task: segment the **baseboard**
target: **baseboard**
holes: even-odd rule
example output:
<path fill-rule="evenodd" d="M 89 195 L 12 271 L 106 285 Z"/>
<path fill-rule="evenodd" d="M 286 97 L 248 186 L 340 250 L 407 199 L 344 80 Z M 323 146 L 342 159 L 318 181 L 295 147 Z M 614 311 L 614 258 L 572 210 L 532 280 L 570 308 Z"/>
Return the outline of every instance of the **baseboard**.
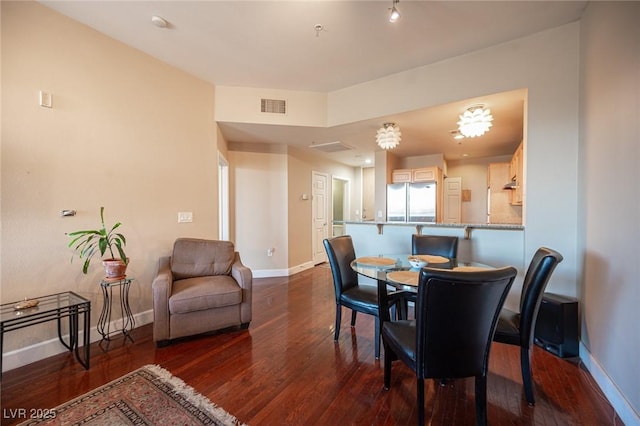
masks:
<path fill-rule="evenodd" d="M 292 275 L 314 267 L 313 262 L 305 262 L 305 263 L 286 269 L 278 269 L 252 270 L 252 274 L 254 278 L 262 278 L 277 277 L 290 276 Z"/>
<path fill-rule="evenodd" d="M 12 351 L 3 354 L 2 371 L 4 372 L 27 365 L 32 363 L 67 351 L 56 336 L 55 338 L 42 342 Z M 137 327 L 153 322 L 153 309 L 134 315 L 135 322 Z M 101 340 L 101 337 L 97 330 L 96 325 L 90 329 L 90 341 L 93 343 Z M 111 321 L 110 329 L 116 329 L 121 327 L 120 320 Z M 78 338 L 81 342 L 83 337 L 82 332 Z M 62 337 L 68 341 L 68 334 Z"/>
<path fill-rule="evenodd" d="M 581 341 L 579 347 L 581 360 L 596 382 L 604 395 L 610 403 L 618 415 L 625 425 L 640 425 L 640 414 L 635 411 L 605 371 L 591 354 Z"/>

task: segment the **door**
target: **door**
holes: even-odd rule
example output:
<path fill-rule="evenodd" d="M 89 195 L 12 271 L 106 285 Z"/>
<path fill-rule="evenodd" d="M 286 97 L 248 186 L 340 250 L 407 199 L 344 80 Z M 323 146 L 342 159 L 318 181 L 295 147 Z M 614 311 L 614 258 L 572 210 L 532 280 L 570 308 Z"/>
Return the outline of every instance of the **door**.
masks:
<path fill-rule="evenodd" d="M 453 177 L 444 179 L 444 223 L 461 223 L 461 213 L 462 191 L 461 177 Z"/>
<path fill-rule="evenodd" d="M 313 171 L 312 176 L 312 225 L 313 229 L 312 242 L 313 247 L 312 260 L 315 265 L 327 261 L 326 253 L 323 244 L 323 240 L 328 237 L 328 225 L 329 221 L 328 208 L 328 185 L 329 179 L 327 174 Z"/>

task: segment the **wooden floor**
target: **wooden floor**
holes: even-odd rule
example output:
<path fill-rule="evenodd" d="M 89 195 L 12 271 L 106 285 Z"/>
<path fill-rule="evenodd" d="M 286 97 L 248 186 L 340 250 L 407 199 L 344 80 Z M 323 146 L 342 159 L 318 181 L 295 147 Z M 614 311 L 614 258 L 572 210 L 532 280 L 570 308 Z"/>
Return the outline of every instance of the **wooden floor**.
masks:
<path fill-rule="evenodd" d="M 16 409 L 49 409 L 146 364 L 158 364 L 246 423 L 254 425 L 404 425 L 416 423 L 416 382 L 411 371 L 399 362 L 393 365 L 391 390 L 384 392 L 382 362 L 374 359 L 372 317 L 360 314 L 355 329 L 343 322 L 339 342 L 333 342 L 335 306 L 329 266 L 321 265 L 290 277 L 254 279 L 253 320 L 249 329 L 184 340 L 158 350 L 153 342 L 151 324 L 134 330 L 135 343 L 115 341 L 106 353 L 96 343 L 91 346 L 91 368 L 86 372 L 68 352 L 5 373 L 2 382 L 2 426 L 18 423 L 9 414 Z M 587 371 L 575 360 L 560 359 L 536 347 L 533 352 L 533 366 L 537 405 L 531 408 L 524 400 L 519 367 L 519 348 L 495 343 L 492 348 L 488 381 L 488 418 L 491 425 L 618 425 L 622 424 Z M 475 423 L 473 379 L 450 381 L 444 386 L 432 381 L 425 382 L 427 425 L 470 425 Z"/>

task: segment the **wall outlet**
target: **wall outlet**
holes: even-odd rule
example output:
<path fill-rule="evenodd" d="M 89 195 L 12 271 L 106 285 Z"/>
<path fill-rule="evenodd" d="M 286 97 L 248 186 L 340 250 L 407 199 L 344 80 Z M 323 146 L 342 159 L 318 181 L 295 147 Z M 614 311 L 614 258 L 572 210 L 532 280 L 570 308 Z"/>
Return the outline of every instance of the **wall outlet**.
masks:
<path fill-rule="evenodd" d="M 275 250 L 276 249 L 272 247 L 268 249 L 267 250 L 267 254 L 269 257 L 273 256 L 273 254 Z"/>
<path fill-rule="evenodd" d="M 191 212 L 179 212 L 178 215 L 178 223 L 189 223 L 193 222 L 193 213 Z"/>

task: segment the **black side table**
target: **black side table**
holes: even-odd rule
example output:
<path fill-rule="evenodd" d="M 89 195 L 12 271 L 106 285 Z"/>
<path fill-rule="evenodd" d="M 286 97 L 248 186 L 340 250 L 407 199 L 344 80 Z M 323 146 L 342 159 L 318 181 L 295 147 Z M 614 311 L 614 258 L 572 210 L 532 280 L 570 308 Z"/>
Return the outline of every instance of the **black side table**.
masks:
<path fill-rule="evenodd" d="M 130 284 L 135 279 L 126 277 L 121 279 L 103 279 L 100 283 L 103 296 L 103 307 L 97 325 L 97 329 L 102 338 L 100 344 L 101 348 L 104 342 L 106 342 L 106 350 L 112 340 L 122 334 L 124 340 L 128 339 L 133 342 L 130 332 L 135 326 L 135 321 L 129 303 L 129 294 Z M 114 324 L 115 329 L 111 330 L 111 319 L 113 300 L 113 288 L 118 288 L 121 319 L 122 322 L 119 328 Z"/>
<path fill-rule="evenodd" d="M 90 360 L 90 322 L 91 302 L 87 299 L 69 291 L 35 298 L 38 302 L 37 306 L 24 309 L 16 309 L 17 302 L 9 303 L 0 305 L 0 378 L 2 369 L 1 353 L 3 348 L 4 334 L 7 332 L 54 320 L 56 320 L 59 340 L 69 351 L 74 352 L 77 360 L 85 369 L 89 370 Z M 69 318 L 69 344 L 64 340 L 61 323 L 63 318 Z M 82 332 L 83 338 L 83 357 L 81 357 L 79 337 Z M 80 315 L 84 316 L 81 324 L 79 320 Z M 82 329 L 79 328 L 82 323 Z"/>

